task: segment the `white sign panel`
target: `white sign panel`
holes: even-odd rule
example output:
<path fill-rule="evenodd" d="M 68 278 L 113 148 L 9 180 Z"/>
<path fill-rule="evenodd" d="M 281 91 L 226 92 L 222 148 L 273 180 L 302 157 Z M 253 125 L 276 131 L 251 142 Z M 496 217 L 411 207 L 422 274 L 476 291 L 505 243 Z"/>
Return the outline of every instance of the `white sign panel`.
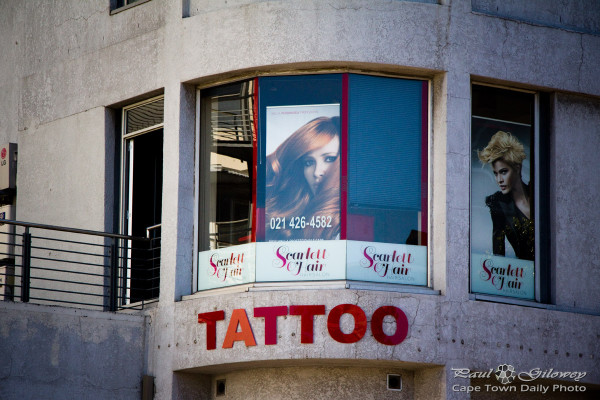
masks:
<path fill-rule="evenodd" d="M 255 255 L 256 243 L 251 243 L 227 248 L 205 251 L 199 253 L 198 274 L 198 290 L 204 290 L 255 282 Z"/>
<path fill-rule="evenodd" d="M 347 271 L 347 279 L 360 281 L 427 286 L 427 247 L 423 246 L 353 241 L 347 241 L 347 256 L 348 260 Z"/>
<path fill-rule="evenodd" d="M 346 253 L 346 241 L 322 241 L 285 241 L 257 243 L 256 282 L 298 281 L 339 280 L 345 279 Z"/>
<path fill-rule="evenodd" d="M 513 297 L 533 300 L 535 298 L 534 261 L 526 260 L 515 258 L 472 253 L 471 278 L 471 290 L 474 292 Z"/>

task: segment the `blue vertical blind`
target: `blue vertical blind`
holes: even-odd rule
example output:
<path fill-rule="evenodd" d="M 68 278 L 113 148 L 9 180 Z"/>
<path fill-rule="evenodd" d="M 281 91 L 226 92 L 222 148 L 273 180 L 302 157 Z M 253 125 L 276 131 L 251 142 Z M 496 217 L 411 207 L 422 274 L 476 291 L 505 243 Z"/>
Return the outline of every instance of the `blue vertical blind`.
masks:
<path fill-rule="evenodd" d="M 421 178 L 422 116 L 422 81 L 357 75 L 349 75 L 348 142 L 348 239 L 357 239 L 398 243 L 410 243 L 409 237 L 413 231 L 417 232 L 422 202 Z M 353 226 L 359 222 L 373 226 Z"/>

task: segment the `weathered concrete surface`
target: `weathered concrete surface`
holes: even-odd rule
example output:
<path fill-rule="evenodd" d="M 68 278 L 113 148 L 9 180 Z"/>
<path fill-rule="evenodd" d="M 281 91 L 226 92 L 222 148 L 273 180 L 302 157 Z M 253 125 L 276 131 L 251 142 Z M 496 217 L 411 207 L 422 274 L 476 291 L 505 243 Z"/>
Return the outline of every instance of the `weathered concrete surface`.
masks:
<path fill-rule="evenodd" d="M 139 399 L 141 394 L 141 378 L 145 371 L 146 329 L 147 322 L 144 316 L 124 315 L 18 303 L 0 302 L 0 396 L 3 400 L 48 399 Z"/>
<path fill-rule="evenodd" d="M 217 374 L 212 378 L 214 388 L 217 380 L 226 379 L 226 398 L 255 400 L 266 399 L 276 400 L 329 399 L 353 399 L 358 398 L 372 400 L 413 399 L 414 393 L 414 375 L 412 371 L 407 371 L 400 368 L 370 368 L 324 366 L 318 367 L 256 368 L 232 372 L 228 374 Z M 402 391 L 393 391 L 387 390 L 387 374 L 397 374 L 402 376 Z"/>
<path fill-rule="evenodd" d="M 326 291 L 283 291 L 251 292 L 193 298 L 177 303 L 175 312 L 175 335 L 173 339 L 155 343 L 155 348 L 171 348 L 174 353 L 173 370 L 199 369 L 210 372 L 236 368 L 235 363 L 255 363 L 259 366 L 267 366 L 271 363 L 294 365 L 297 361 L 316 359 L 326 362 L 384 364 L 393 361 L 410 366 L 447 365 L 452 367 L 485 370 L 503 363 L 517 363 L 522 370 L 529 370 L 533 368 L 587 371 L 584 382 L 592 383 L 600 381 L 600 371 L 597 367 L 600 344 L 593 332 L 600 333 L 600 317 L 492 303 L 449 301 L 444 296 L 372 292 L 341 289 Z M 300 318 L 296 316 L 278 317 L 277 345 L 264 345 L 264 318 L 253 318 L 254 307 L 308 304 L 325 304 L 327 314 L 336 304 L 358 304 L 365 312 L 370 325 L 364 338 L 353 344 L 341 344 L 332 339 L 328 332 L 326 315 L 314 317 L 314 344 L 300 344 Z M 372 313 L 382 305 L 391 305 L 401 308 L 408 318 L 409 330 L 405 341 L 395 346 L 382 345 L 372 337 L 370 322 Z M 244 309 L 250 322 L 257 346 L 246 347 L 243 342 L 235 342 L 233 348 L 222 348 L 231 313 L 235 309 Z M 207 351 L 206 324 L 197 323 L 197 314 L 217 310 L 225 310 L 225 320 L 217 323 L 216 349 Z M 341 323 L 345 333 L 352 330 L 352 318 Z M 392 319 L 387 326 L 391 335 L 396 329 Z M 562 336 L 571 338 L 566 342 Z"/>
<path fill-rule="evenodd" d="M 331 1 L 325 2 L 312 0 L 307 2 L 267 1 L 256 2 L 240 7 L 227 7 L 200 14 L 183 20 L 185 28 L 182 79 L 193 79 L 203 75 L 210 75 L 248 67 L 309 62 L 370 62 L 440 70 L 445 69 L 443 48 L 448 34 L 448 7 L 399 1 Z M 236 41 L 220 41 L 218 46 L 210 46 L 214 38 L 229 36 L 236 36 Z M 198 52 L 198 46 L 204 47 L 206 51 Z M 223 20 L 233 22 L 224 25 Z"/>
<path fill-rule="evenodd" d="M 97 107 L 28 129 L 20 133 L 17 186 L 18 190 L 17 220 L 42 222 L 47 224 L 103 231 L 112 229 L 112 212 L 114 201 L 115 138 L 106 135 L 105 116 L 105 107 Z"/>
<path fill-rule="evenodd" d="M 486 370 L 501 363 L 514 363 L 521 368 L 556 368 L 588 371 L 587 382 L 600 383 L 598 357 L 600 301 L 598 251 L 600 212 L 594 201 L 600 191 L 600 165 L 596 149 L 600 147 L 600 36 L 596 32 L 599 13 L 587 2 L 537 1 L 527 3 L 489 0 L 444 0 L 437 4 L 389 0 L 280 0 L 258 1 L 154 0 L 111 16 L 107 0 L 19 1 L 0 2 L 0 142 L 18 141 L 20 155 L 17 209 L 19 218 L 110 231 L 113 227 L 116 156 L 114 143 L 119 141 L 115 118 L 120 106 L 156 92 L 165 92 L 163 239 L 160 305 L 150 313 L 154 322 L 147 332 L 148 351 L 133 344 L 126 361 L 135 364 L 146 353 L 148 373 L 156 376 L 157 400 L 195 395 L 210 399 L 214 393 L 214 372 L 234 376 L 232 390 L 247 376 L 260 390 L 262 382 L 273 382 L 276 372 L 272 363 L 293 360 L 286 374 L 296 371 L 312 378 L 328 362 L 344 362 L 346 368 L 364 368 L 366 377 L 388 364 L 413 374 L 414 398 L 466 398 L 451 391 L 453 380 L 449 367 L 461 367 Z M 320 70 L 389 73 L 432 79 L 430 162 L 430 273 L 432 285 L 441 295 L 422 295 L 339 290 L 256 292 L 199 297 L 175 302 L 192 291 L 194 186 L 194 84 L 211 85 L 225 80 L 261 74 Z M 554 99 L 549 117 L 550 165 L 552 305 L 568 312 L 469 300 L 469 269 L 470 89 L 472 80 L 546 92 Z M 368 336 L 353 346 L 333 342 L 321 321 L 312 346 L 298 344 L 298 321 L 280 320 L 280 344 L 265 347 L 262 321 L 252 321 L 258 346 L 247 349 L 238 343 L 231 349 L 205 350 L 203 327 L 196 322 L 197 313 L 223 308 L 228 316 L 234 308 L 299 304 L 325 304 L 328 309 L 343 302 L 357 304 L 370 312 L 387 302 L 405 309 L 411 323 L 408 340 L 393 348 L 383 346 Z M 29 381 L 25 374 L 8 376 L 36 390 L 67 387 L 63 382 L 81 382 L 81 370 L 116 390 L 122 382 L 113 369 L 98 370 L 84 358 L 68 359 L 82 368 L 64 370 L 64 378 L 52 380 L 54 335 L 46 339 L 33 335 L 44 360 Z M 58 310 L 30 315 L 11 308 L 3 313 L 0 324 L 10 320 L 23 332 L 37 331 L 36 320 L 61 319 L 75 311 Z M 130 320 L 110 319 L 108 333 L 129 329 Z M 82 335 L 76 330 L 63 331 L 59 339 L 76 343 Z M 133 378 L 122 390 L 140 396 Z M 103 314 L 86 314 L 95 323 L 107 324 Z M 265 368 L 262 374 L 243 370 L 245 365 Z M 342 379 L 339 363 L 330 377 Z M 34 363 L 32 350 L 23 362 Z M 191 373 L 205 367 L 205 374 Z M 19 354 L 10 350 L 11 360 Z"/>
<path fill-rule="evenodd" d="M 598 154 L 600 147 L 600 99 L 564 94 L 556 94 L 553 103 L 554 127 L 551 142 L 552 155 L 551 160 L 551 214 L 555 216 L 552 220 L 552 257 L 555 267 L 552 281 L 553 287 L 553 303 L 574 309 L 593 310 L 597 312 L 600 308 L 600 292 L 597 285 L 600 278 L 600 222 L 596 205 L 600 196 L 600 176 L 597 172 L 600 165 Z"/>
<path fill-rule="evenodd" d="M 548 26 L 561 29 L 587 33 L 600 34 L 600 15 L 597 11 L 598 3 L 594 0 L 580 0 L 576 2 L 572 2 L 560 0 L 532 0 L 525 2 L 518 0 L 472 0 L 471 2 L 473 11 L 498 17 L 502 17 L 526 22 L 531 24 Z"/>
<path fill-rule="evenodd" d="M 16 29 L 9 30 L 9 25 L 5 35 L 16 48 L 16 70 L 19 81 L 18 88 L 20 93 L 18 130 L 23 130 L 99 106 L 103 106 L 163 87 L 159 79 L 161 71 L 161 54 L 163 46 L 164 1 L 154 1 L 113 16 L 109 16 L 109 1 L 99 0 L 81 2 L 40 0 L 23 3 L 10 0 L 2 3 L 9 5 L 16 3 L 20 4 L 10 17 Z"/>

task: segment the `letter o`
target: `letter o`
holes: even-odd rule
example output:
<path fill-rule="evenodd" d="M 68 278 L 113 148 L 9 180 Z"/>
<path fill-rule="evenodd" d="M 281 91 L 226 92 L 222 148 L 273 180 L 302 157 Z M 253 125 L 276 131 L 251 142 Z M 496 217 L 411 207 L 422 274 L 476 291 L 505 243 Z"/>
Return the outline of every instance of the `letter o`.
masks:
<path fill-rule="evenodd" d="M 371 328 L 374 338 L 379 342 L 386 345 L 396 345 L 402 342 L 406 338 L 408 331 L 408 321 L 404 312 L 399 308 L 392 306 L 382 306 L 376 310 L 373 314 L 371 322 Z M 391 315 L 396 320 L 396 332 L 392 335 L 389 336 L 384 333 L 383 328 L 383 321 L 385 316 Z"/>
<path fill-rule="evenodd" d="M 363 310 L 358 306 L 351 304 L 340 304 L 332 309 L 329 314 L 327 324 L 328 330 L 331 337 L 338 342 L 343 343 L 356 343 L 364 337 L 367 329 L 367 319 Z M 351 314 L 354 318 L 354 331 L 348 334 L 343 333 L 340 328 L 340 317 L 346 313 Z"/>

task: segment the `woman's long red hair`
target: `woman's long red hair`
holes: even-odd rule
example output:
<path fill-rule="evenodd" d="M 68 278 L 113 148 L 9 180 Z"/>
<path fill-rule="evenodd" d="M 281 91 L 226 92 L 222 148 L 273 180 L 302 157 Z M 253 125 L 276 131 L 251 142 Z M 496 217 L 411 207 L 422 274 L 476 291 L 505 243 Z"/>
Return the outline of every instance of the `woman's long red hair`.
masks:
<path fill-rule="evenodd" d="M 270 238 L 283 240 L 300 239 L 334 239 L 339 234 L 340 218 L 340 184 L 339 161 L 330 167 L 314 196 L 304 176 L 303 160 L 306 154 L 325 146 L 332 140 L 340 135 L 339 124 L 339 117 L 320 117 L 310 121 L 298 129 L 271 154 L 267 157 L 266 186 L 266 221 L 273 217 L 288 218 L 305 216 L 307 225 L 314 216 L 331 216 L 331 227 L 326 230 L 327 234 L 315 235 L 312 227 L 308 226 L 304 229 L 293 230 L 287 229 L 273 231 L 269 234 Z"/>

